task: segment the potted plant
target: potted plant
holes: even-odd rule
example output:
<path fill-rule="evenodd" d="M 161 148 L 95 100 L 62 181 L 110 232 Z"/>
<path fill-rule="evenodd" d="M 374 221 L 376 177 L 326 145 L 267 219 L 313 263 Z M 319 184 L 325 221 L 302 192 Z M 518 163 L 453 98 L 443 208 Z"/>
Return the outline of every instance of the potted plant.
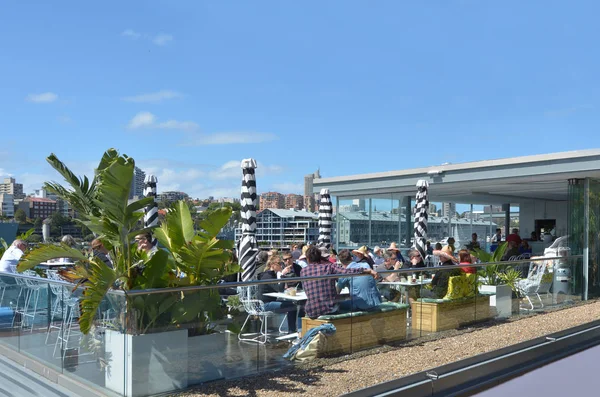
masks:
<path fill-rule="evenodd" d="M 188 328 L 209 330 L 211 317 L 221 301 L 217 290 L 210 290 L 128 296 L 127 291 L 210 284 L 230 272 L 238 271 L 235 266 L 225 267 L 230 255 L 224 250 L 232 247 L 234 243 L 217 240 L 216 235 L 232 214 L 229 207 L 215 211 L 201 223 L 201 230 L 195 233 L 187 204 L 181 201 L 168 213 L 166 222 L 154 232 L 164 248 L 150 255 L 138 250 L 133 237 L 150 230 L 142 226 L 143 209 L 154 200 L 151 196 L 129 204 L 128 200 L 135 164 L 133 159 L 111 148 L 103 155 L 91 183 L 87 177 L 78 178 L 53 155 L 47 157 L 50 164 L 67 180 L 71 188 L 67 189 L 56 183 L 45 184 L 48 188 L 70 203 L 80 214 L 80 222 L 95 234 L 109 251 L 113 264 L 113 269 L 97 258 L 65 246 L 43 245 L 27 254 L 18 267 L 19 272 L 29 269 L 42 262 L 57 258 L 71 258 L 79 263 L 74 271 L 64 275 L 86 284 L 80 303 L 81 314 L 79 318 L 80 329 L 85 335 L 90 331 L 99 310 L 111 300 L 120 302 L 112 308 L 118 314 L 105 333 L 104 340 L 106 357 L 110 357 L 106 372 L 106 386 L 124 395 L 145 395 L 165 392 L 187 387 L 187 350 Z M 124 290 L 125 296 L 109 294 L 110 289 Z"/>
<path fill-rule="evenodd" d="M 518 314 L 520 311 L 520 305 L 521 295 L 519 291 L 518 284 L 522 277 L 520 271 L 510 268 L 503 272 L 500 276 L 503 282 L 511 288 L 511 293 L 512 299 L 511 310 L 512 314 Z"/>
<path fill-rule="evenodd" d="M 512 287 L 506 283 L 503 277 L 506 266 L 500 265 L 489 265 L 479 271 L 478 274 L 481 282 L 479 286 L 479 292 L 491 294 L 490 299 L 490 306 L 496 307 L 498 317 L 503 318 L 511 317 L 512 311 Z M 480 249 L 476 249 L 470 252 L 484 263 L 492 263 L 499 262 L 506 251 L 507 243 L 500 243 L 493 253 L 488 253 Z"/>

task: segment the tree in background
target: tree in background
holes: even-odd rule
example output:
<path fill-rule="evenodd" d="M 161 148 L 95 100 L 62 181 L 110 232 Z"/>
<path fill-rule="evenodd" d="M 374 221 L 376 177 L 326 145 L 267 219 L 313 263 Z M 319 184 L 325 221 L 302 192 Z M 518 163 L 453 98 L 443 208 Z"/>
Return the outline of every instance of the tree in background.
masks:
<path fill-rule="evenodd" d="M 39 217 L 34 220 L 34 226 L 36 229 L 41 228 L 42 228 L 43 224 L 43 220 Z"/>
<path fill-rule="evenodd" d="M 22 209 L 17 209 L 19 210 L 15 211 L 14 218 L 17 222 L 21 223 L 25 223 L 27 220 L 26 214 L 24 210 Z"/>

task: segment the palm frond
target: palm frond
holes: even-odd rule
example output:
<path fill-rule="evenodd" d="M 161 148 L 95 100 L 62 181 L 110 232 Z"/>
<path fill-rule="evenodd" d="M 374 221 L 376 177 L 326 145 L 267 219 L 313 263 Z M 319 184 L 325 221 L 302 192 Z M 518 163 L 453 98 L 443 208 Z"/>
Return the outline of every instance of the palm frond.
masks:
<path fill-rule="evenodd" d="M 105 297 L 109 289 L 112 288 L 119 277 L 116 271 L 108 267 L 101 261 L 95 258 L 94 260 L 90 261 L 88 285 L 83 294 L 83 298 L 81 301 L 81 315 L 79 319 L 80 328 L 84 335 L 88 333 L 93 323 L 94 318 L 101 303 Z"/>
<path fill-rule="evenodd" d="M 63 245 L 58 246 L 54 245 L 43 245 L 27 253 L 18 264 L 17 269 L 20 272 L 31 269 L 43 262 L 46 262 L 53 259 L 64 258 L 69 258 L 78 261 L 83 261 L 87 262 L 89 261 L 88 257 L 76 249 Z"/>

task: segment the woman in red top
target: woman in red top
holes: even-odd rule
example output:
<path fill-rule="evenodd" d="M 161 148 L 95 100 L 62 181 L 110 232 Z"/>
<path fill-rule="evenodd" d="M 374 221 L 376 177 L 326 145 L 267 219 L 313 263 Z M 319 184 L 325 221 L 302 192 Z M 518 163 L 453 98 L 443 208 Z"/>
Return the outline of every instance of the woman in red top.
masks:
<path fill-rule="evenodd" d="M 467 250 L 464 249 L 459 251 L 459 264 L 461 265 L 472 264 L 472 260 L 471 255 Z M 476 273 L 476 268 L 474 267 L 463 267 L 465 268 L 461 268 L 461 270 L 468 274 L 472 274 Z"/>

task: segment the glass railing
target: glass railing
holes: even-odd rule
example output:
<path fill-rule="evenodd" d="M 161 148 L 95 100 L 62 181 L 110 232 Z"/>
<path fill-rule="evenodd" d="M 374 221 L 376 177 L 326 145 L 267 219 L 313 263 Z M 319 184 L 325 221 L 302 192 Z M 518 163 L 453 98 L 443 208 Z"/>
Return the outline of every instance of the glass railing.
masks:
<path fill-rule="evenodd" d="M 369 275 L 351 274 L 240 283 L 229 283 L 211 286 L 135 291 L 110 291 L 100 305 L 88 334 L 82 334 L 80 304 L 84 289 L 59 280 L 55 273 L 1 274 L 2 318 L 0 344 L 42 364 L 52 370 L 66 375 L 91 388 L 118 395 L 149 395 L 176 390 L 220 379 L 231 379 L 284 368 L 310 356 L 332 356 L 351 353 L 384 345 L 400 346 L 408 341 L 474 326 L 491 326 L 510 319 L 576 304 L 582 299 L 581 282 L 575 282 L 574 277 L 582 263 L 581 256 L 551 257 L 487 264 L 439 266 L 378 272 L 378 281 Z M 340 293 L 335 301 L 314 305 L 317 284 Z M 318 335 L 310 346 L 296 345 L 299 336 Z"/>

